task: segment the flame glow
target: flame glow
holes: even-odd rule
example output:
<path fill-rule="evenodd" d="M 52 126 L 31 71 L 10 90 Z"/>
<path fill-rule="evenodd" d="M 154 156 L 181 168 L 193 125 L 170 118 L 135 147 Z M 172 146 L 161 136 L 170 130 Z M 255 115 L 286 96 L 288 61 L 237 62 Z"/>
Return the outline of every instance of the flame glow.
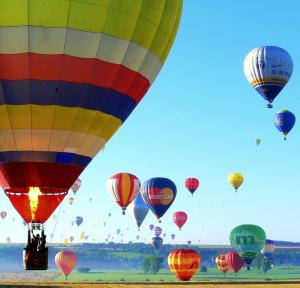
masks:
<path fill-rule="evenodd" d="M 35 220 L 35 214 L 37 210 L 39 202 L 38 197 L 42 195 L 42 193 L 38 187 L 30 187 L 29 191 L 28 196 L 30 203 L 30 207 L 31 211 L 32 221 Z"/>

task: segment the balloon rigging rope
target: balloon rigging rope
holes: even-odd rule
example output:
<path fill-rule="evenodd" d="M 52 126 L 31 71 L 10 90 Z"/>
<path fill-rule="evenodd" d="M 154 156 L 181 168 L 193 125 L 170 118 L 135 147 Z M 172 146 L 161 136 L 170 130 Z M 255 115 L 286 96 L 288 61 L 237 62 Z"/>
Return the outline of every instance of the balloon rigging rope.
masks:
<path fill-rule="evenodd" d="M 50 242 L 48 245 L 48 247 L 51 247 L 52 242 L 54 238 L 54 236 L 57 226 L 58 220 L 59 220 L 62 207 L 62 205 L 59 205 L 58 217 L 57 218 L 53 229 L 52 232 L 53 237 L 51 237 L 51 241 Z"/>

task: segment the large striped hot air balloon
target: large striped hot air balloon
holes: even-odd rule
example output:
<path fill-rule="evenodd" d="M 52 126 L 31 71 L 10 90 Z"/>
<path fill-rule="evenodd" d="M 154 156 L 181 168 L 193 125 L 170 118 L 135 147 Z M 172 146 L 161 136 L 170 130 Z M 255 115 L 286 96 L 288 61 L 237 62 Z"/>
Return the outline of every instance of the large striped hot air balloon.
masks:
<path fill-rule="evenodd" d="M 131 174 L 127 173 L 117 173 L 109 178 L 107 182 L 107 189 L 108 191 L 111 195 L 113 199 L 122 209 L 122 213 L 125 214 L 126 207 L 131 203 L 138 194 L 140 190 L 140 183 L 139 179 L 135 176 Z"/>
<path fill-rule="evenodd" d="M 76 265 L 77 263 L 77 257 L 73 252 L 67 251 L 62 251 L 58 253 L 57 253 L 55 257 L 55 262 L 60 271 L 65 275 L 66 279 L 67 279 L 68 276 L 72 271 Z"/>
<path fill-rule="evenodd" d="M 253 49 L 246 57 L 244 61 L 244 72 L 246 77 L 248 81 L 264 99 L 268 101 L 267 108 L 272 108 L 272 102 L 281 91 L 288 82 L 292 74 L 293 70 L 293 62 L 288 52 L 283 49 L 279 47 L 273 46 L 261 46 Z"/>
<path fill-rule="evenodd" d="M 144 0 L 127 1 L 121 0 L 42 0 L 0 0 L 0 78 L 1 82 L 0 99 L 0 184 L 13 205 L 26 222 L 45 222 L 63 199 L 72 185 L 85 168 L 124 122 L 142 99 L 164 64 L 177 32 L 182 10 L 182 0 L 166 0 L 162 1 Z M 28 195 L 33 197 L 32 202 L 39 204 L 32 205 Z"/>
<path fill-rule="evenodd" d="M 191 249 L 176 249 L 171 252 L 168 257 L 168 264 L 170 269 L 172 273 L 174 273 L 178 280 L 185 281 L 189 281 L 197 271 L 200 265 L 200 256 L 195 250 Z"/>

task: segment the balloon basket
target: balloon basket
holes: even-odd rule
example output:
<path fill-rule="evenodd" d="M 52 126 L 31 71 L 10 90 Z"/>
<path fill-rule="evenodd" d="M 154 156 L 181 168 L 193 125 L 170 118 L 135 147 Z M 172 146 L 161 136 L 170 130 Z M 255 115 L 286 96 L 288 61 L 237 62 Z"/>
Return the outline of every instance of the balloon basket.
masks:
<path fill-rule="evenodd" d="M 268 103 L 267 106 L 269 108 L 273 108 L 273 105 L 270 103 Z"/>
<path fill-rule="evenodd" d="M 46 248 L 42 251 L 32 251 L 26 248 L 24 248 L 23 251 L 23 266 L 24 270 L 47 270 L 48 268 L 48 248 Z"/>

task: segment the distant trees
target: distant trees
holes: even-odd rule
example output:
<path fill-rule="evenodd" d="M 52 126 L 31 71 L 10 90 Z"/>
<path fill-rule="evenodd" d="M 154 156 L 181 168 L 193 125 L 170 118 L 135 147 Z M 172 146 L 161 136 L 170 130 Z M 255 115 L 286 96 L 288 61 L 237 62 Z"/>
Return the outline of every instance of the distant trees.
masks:
<path fill-rule="evenodd" d="M 159 271 L 163 262 L 164 262 L 164 258 L 159 256 L 147 256 L 149 257 L 145 257 L 142 263 L 142 267 L 146 275 L 147 274 L 157 274 Z"/>

